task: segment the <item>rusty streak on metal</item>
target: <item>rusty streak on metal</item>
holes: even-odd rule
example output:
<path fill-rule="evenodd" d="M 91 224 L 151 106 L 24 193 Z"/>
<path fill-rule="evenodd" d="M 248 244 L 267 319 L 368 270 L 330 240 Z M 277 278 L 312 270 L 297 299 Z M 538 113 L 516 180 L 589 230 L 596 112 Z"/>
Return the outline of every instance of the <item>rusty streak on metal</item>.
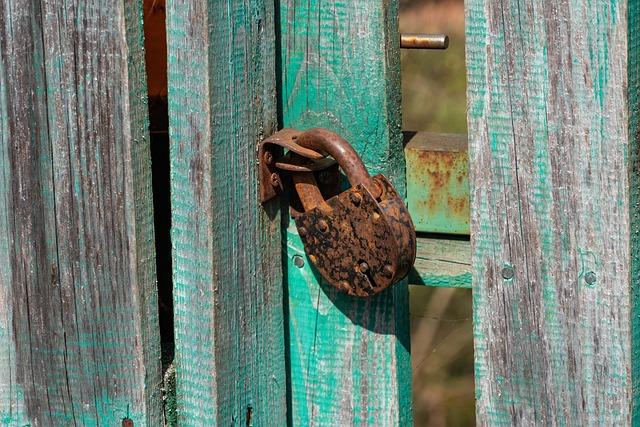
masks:
<path fill-rule="evenodd" d="M 467 141 L 465 135 L 438 134 L 426 132 L 420 132 L 411 135 L 405 149 L 407 172 L 408 205 L 417 231 L 424 232 L 469 235 L 469 191 Z"/>
<path fill-rule="evenodd" d="M 438 49 L 440 50 L 447 49 L 449 45 L 449 37 L 444 34 L 402 34 L 400 45 L 402 49 Z"/>
<path fill-rule="evenodd" d="M 367 186 L 370 182 L 370 176 L 364 164 L 359 156 L 350 144 L 338 135 L 330 131 L 323 129 L 315 128 L 307 131 L 298 137 L 296 141 L 300 146 L 319 152 L 326 153 L 338 161 L 349 181 L 352 186 L 360 184 Z M 379 197 L 381 189 L 375 188 L 367 188 L 375 197 Z"/>

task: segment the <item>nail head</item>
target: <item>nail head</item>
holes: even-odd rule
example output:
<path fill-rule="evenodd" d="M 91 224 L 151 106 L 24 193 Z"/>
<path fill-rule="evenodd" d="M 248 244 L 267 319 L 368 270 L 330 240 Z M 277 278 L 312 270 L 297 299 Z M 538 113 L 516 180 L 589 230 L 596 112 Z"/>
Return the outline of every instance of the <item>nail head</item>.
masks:
<path fill-rule="evenodd" d="M 589 285 L 593 285 L 596 283 L 597 277 L 595 272 L 591 271 L 590 271 L 585 274 L 585 282 Z"/>
<path fill-rule="evenodd" d="M 510 266 L 507 266 L 502 269 L 502 275 L 503 279 L 507 280 L 511 280 L 514 277 L 515 273 L 514 269 Z"/>
<path fill-rule="evenodd" d="M 300 256 L 299 255 L 295 255 L 293 258 L 294 265 L 299 268 L 303 268 L 305 264 L 305 263 L 304 259 Z"/>

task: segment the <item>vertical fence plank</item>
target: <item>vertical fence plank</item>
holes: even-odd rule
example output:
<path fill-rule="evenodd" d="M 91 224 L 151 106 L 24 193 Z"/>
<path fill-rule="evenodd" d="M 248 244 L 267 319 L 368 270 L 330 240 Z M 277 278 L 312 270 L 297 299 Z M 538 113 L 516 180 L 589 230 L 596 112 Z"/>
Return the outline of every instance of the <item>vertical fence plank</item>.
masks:
<path fill-rule="evenodd" d="M 147 120 L 140 3 L 136 2 L 2 0 L 0 4 L 0 421 L 4 425 L 117 425 L 127 416 L 137 425 L 161 425 L 160 372 Z"/>
<path fill-rule="evenodd" d="M 275 61 L 275 36 L 273 2 L 262 0 L 234 1 L 174 0 L 168 2 L 167 19 L 169 70 L 169 95 L 174 267 L 174 295 L 176 342 L 176 382 L 179 425 L 282 425 L 286 423 L 286 384 L 284 352 L 280 218 L 277 202 L 264 209 L 259 204 L 257 190 L 257 143 L 276 130 Z"/>
<path fill-rule="evenodd" d="M 639 290 L 639 189 L 638 78 L 640 63 L 638 0 L 594 1 L 542 1 L 466 0 L 468 97 L 472 208 L 472 231 L 477 403 L 477 417 L 479 425 L 626 425 L 638 423 Z"/>
<path fill-rule="evenodd" d="M 287 231 L 288 337 L 291 396 L 291 425 L 409 425 L 411 421 L 411 373 L 409 347 L 409 323 L 407 287 L 403 283 L 374 298 L 359 299 L 340 294 L 319 279 L 310 266 L 292 220 Z M 356 148 L 372 173 L 386 173 L 400 192 L 404 192 L 404 163 L 401 140 L 397 1 L 311 1 L 281 0 L 280 4 L 281 84 L 282 117 L 284 126 L 298 128 L 325 127 L 342 135 Z M 302 269 L 292 263 L 295 256 L 305 257 L 305 265 Z"/>

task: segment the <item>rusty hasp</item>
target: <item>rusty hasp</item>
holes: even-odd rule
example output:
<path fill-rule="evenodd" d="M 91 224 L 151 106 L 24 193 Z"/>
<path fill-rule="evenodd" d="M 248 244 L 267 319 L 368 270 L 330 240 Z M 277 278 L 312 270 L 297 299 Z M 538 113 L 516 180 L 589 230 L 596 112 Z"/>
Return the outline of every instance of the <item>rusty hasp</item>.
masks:
<path fill-rule="evenodd" d="M 411 218 L 401 198 L 384 175 L 370 176 L 358 154 L 346 141 L 336 134 L 324 129 L 312 129 L 305 132 L 290 130 L 283 131 L 264 141 L 259 153 L 271 152 L 273 146 L 287 148 L 289 152 L 268 164 L 261 164 L 261 176 L 289 174 L 292 194 L 292 213 L 309 259 L 327 282 L 341 291 L 354 296 L 364 297 L 376 294 L 402 280 L 409 272 L 415 260 L 416 250 L 416 235 Z M 350 189 L 338 194 L 335 187 L 338 182 L 338 168 L 333 167 L 335 160 L 344 172 L 351 185 Z M 279 177 L 280 184 L 286 181 Z"/>

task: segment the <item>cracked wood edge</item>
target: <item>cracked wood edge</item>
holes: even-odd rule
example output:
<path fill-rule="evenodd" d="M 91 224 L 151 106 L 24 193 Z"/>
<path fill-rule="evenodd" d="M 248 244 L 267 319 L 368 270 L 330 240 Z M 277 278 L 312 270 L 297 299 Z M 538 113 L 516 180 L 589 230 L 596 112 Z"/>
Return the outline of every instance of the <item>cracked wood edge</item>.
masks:
<path fill-rule="evenodd" d="M 115 425 L 128 416 L 137 425 L 157 425 L 161 423 L 159 347 L 149 147 L 140 3 L 128 0 L 112 4 L 92 0 L 79 3 L 70 1 L 38 2 L 30 0 L 2 1 L 0 8 L 0 338 L 0 423 L 15 425 Z"/>

